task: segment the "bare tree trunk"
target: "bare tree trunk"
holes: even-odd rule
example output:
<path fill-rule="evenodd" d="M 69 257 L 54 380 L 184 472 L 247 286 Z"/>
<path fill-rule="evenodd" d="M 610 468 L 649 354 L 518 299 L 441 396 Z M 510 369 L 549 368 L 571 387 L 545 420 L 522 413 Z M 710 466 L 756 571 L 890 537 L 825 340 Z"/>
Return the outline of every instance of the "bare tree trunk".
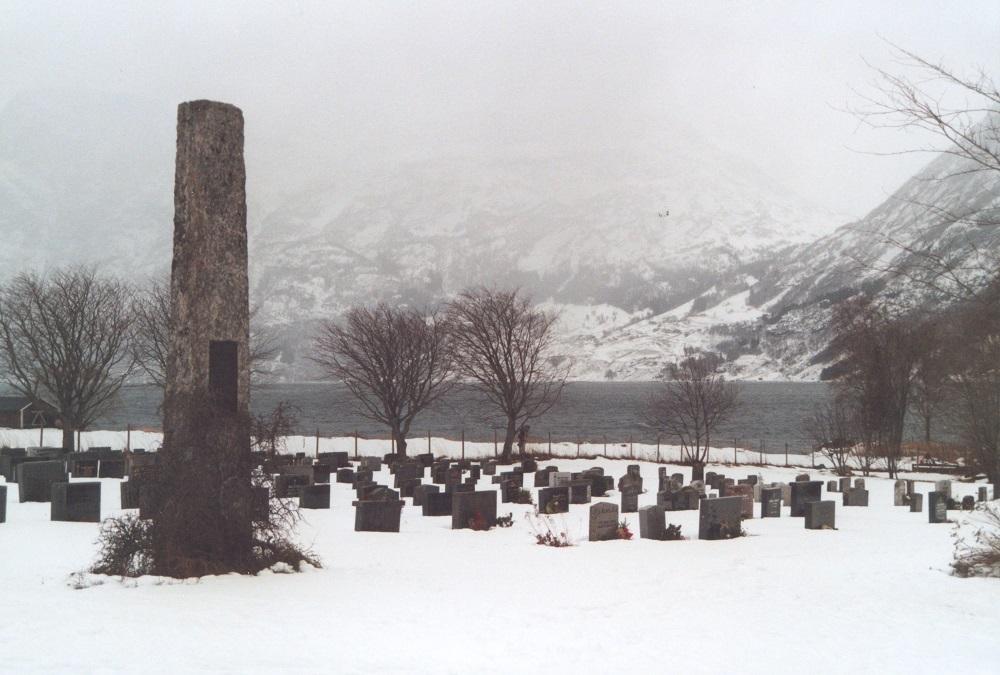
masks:
<path fill-rule="evenodd" d="M 512 452 L 517 432 L 516 418 L 510 417 L 508 420 L 505 432 L 503 448 L 501 456 L 501 463 L 510 463 L 511 461 Z"/>
<path fill-rule="evenodd" d="M 75 451 L 75 430 L 71 425 L 64 421 L 62 431 L 62 448 L 68 451 Z"/>
<path fill-rule="evenodd" d="M 395 453 L 401 457 L 406 457 L 407 441 L 405 436 L 398 427 L 392 431 L 395 442 Z"/>

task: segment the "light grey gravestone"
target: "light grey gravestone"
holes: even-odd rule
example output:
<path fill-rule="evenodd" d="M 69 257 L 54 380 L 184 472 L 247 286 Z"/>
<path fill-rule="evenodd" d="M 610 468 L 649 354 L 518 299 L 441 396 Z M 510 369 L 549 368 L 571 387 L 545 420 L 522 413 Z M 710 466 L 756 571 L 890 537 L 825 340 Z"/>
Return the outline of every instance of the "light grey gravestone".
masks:
<path fill-rule="evenodd" d="M 947 513 L 947 506 L 948 496 L 941 492 L 933 491 L 928 494 L 928 519 L 929 523 L 944 523 L 948 522 Z"/>
<path fill-rule="evenodd" d="M 626 485 L 621 491 L 621 513 L 634 513 L 638 511 L 638 500 L 641 488 L 634 485 Z"/>
<path fill-rule="evenodd" d="M 643 480 L 640 474 L 640 469 L 639 465 L 629 465 L 626 474 L 619 479 L 618 484 L 619 491 L 624 492 L 626 488 L 637 488 L 637 493 L 641 493 L 643 484 Z"/>
<path fill-rule="evenodd" d="M 72 483 L 62 482 L 51 484 L 51 494 L 50 519 L 54 521 L 81 522 L 100 522 L 101 488 L 101 482 L 78 482 Z"/>
<path fill-rule="evenodd" d="M 987 501 L 987 487 L 978 487 L 978 501 L 983 502 Z"/>
<path fill-rule="evenodd" d="M 910 497 L 910 513 L 918 513 L 922 512 L 923 502 L 923 494 L 919 493 L 913 493 Z"/>
<path fill-rule="evenodd" d="M 741 536 L 742 532 L 741 521 L 742 521 L 743 501 L 741 496 L 701 500 L 699 518 L 699 539 L 708 540 L 728 539 Z"/>
<path fill-rule="evenodd" d="M 300 487 L 299 502 L 299 507 L 305 509 L 330 509 L 330 484 L 317 484 Z"/>
<path fill-rule="evenodd" d="M 497 508 L 497 492 L 492 490 L 484 491 L 462 492 L 454 493 L 452 504 L 452 529 L 466 529 L 471 527 L 476 528 L 478 523 L 484 528 L 490 528 L 496 526 Z"/>
<path fill-rule="evenodd" d="M 805 520 L 805 528 L 814 530 L 819 529 L 835 529 L 835 501 L 812 501 L 806 503 Z"/>
<path fill-rule="evenodd" d="M 868 507 L 869 492 L 866 489 L 855 487 L 844 493 L 843 494 L 843 506 L 859 506 Z"/>
<path fill-rule="evenodd" d="M 777 487 L 771 487 L 767 488 L 761 488 L 761 518 L 781 517 L 781 488 Z"/>
<path fill-rule="evenodd" d="M 540 514 L 548 514 L 565 513 L 569 511 L 570 498 L 569 487 L 551 487 L 538 489 L 538 510 Z"/>
<path fill-rule="evenodd" d="M 739 496 L 743 501 L 742 517 L 745 519 L 752 519 L 754 511 L 753 504 L 753 486 L 748 484 L 740 484 L 732 486 L 727 486 L 726 491 L 726 497 L 734 496 Z"/>
<path fill-rule="evenodd" d="M 838 483 L 839 481 L 839 492 L 845 492 L 850 489 L 851 479 L 848 477 L 840 477 Z"/>
<path fill-rule="evenodd" d="M 946 499 L 951 499 L 952 497 L 951 480 L 942 480 L 935 483 L 935 491 L 941 494 L 943 494 Z"/>
<path fill-rule="evenodd" d="M 802 474 L 798 474 L 795 479 L 796 482 L 806 482 L 810 481 L 810 476 L 807 472 Z"/>
<path fill-rule="evenodd" d="M 553 472 L 549 474 L 549 487 L 568 487 L 572 479 L 572 473 L 568 472 Z"/>
<path fill-rule="evenodd" d="M 639 509 L 640 538 L 645 539 L 664 540 L 666 536 L 666 527 L 665 512 L 662 506 L 652 505 Z"/>
<path fill-rule="evenodd" d="M 684 483 L 684 477 L 682 473 L 673 473 L 670 477 L 671 480 L 677 482 L 679 485 L 679 487 L 682 487 Z"/>
<path fill-rule="evenodd" d="M 609 502 L 600 502 L 592 505 L 589 510 L 589 541 L 603 541 L 614 540 L 618 538 L 619 513 L 618 506 Z"/>
<path fill-rule="evenodd" d="M 68 478 L 63 461 L 40 461 L 20 464 L 17 469 L 19 491 L 19 502 L 49 502 L 51 498 L 51 486 L 55 483 L 67 482 Z"/>
<path fill-rule="evenodd" d="M 355 532 L 387 532 L 398 533 L 400 526 L 400 516 L 404 502 L 400 500 L 386 500 L 374 501 L 363 500 L 353 502 L 355 509 Z"/>
<path fill-rule="evenodd" d="M 761 491 L 763 484 L 759 482 L 753 485 L 753 498 L 756 503 L 761 503 Z"/>
<path fill-rule="evenodd" d="M 796 517 L 801 517 L 805 515 L 806 511 L 805 505 L 810 502 L 821 500 L 822 484 L 820 481 L 798 481 L 791 484 L 790 504 L 791 516 Z"/>
<path fill-rule="evenodd" d="M 907 482 L 904 480 L 896 480 L 894 483 L 894 506 L 904 506 L 908 505 L 908 500 L 909 494 L 907 488 Z"/>
<path fill-rule="evenodd" d="M 860 488 L 864 489 L 866 486 L 865 479 L 863 478 L 856 478 L 854 481 L 854 487 L 856 488 Z"/>
<path fill-rule="evenodd" d="M 666 467 L 658 467 L 658 492 L 665 490 L 669 479 Z"/>

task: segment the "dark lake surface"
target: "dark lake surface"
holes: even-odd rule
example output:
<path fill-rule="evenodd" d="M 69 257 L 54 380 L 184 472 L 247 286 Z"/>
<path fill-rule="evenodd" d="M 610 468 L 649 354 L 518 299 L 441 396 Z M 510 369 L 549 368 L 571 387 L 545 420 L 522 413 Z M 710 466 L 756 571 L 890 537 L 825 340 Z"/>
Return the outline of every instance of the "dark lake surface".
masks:
<path fill-rule="evenodd" d="M 545 440 L 550 432 L 554 441 L 614 442 L 656 442 L 656 433 L 644 427 L 641 420 L 643 405 L 657 383 L 569 382 L 558 405 L 532 424 L 530 436 L 535 441 Z M 752 382 L 742 383 L 741 406 L 731 421 L 724 425 L 712 445 L 730 447 L 736 439 L 742 447 L 759 448 L 762 441 L 766 452 L 783 452 L 786 441 L 791 450 L 808 448 L 812 443 L 803 425 L 816 406 L 830 397 L 830 386 L 824 383 Z M 361 416 L 350 394 L 343 385 L 328 383 L 286 383 L 255 385 L 252 394 L 252 409 L 256 414 L 272 410 L 279 401 L 285 400 L 298 408 L 300 433 L 328 436 L 348 436 L 356 431 L 363 437 L 388 437 L 387 429 Z M 418 417 L 411 432 L 412 437 L 432 436 L 458 439 L 464 430 L 466 439 L 472 441 L 493 441 L 494 428 L 502 426 L 483 405 L 479 396 L 468 390 L 458 390 L 441 404 Z M 118 408 L 100 421 L 95 428 L 122 429 L 129 423 L 135 428 L 159 428 L 160 391 L 154 386 L 138 385 L 124 388 Z"/>

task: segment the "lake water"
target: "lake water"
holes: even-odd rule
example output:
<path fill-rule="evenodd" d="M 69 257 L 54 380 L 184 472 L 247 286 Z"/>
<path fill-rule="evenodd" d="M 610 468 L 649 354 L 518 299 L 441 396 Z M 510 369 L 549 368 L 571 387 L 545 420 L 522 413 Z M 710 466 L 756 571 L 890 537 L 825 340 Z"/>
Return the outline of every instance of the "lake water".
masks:
<path fill-rule="evenodd" d="M 542 442 L 550 432 L 554 441 L 569 441 L 621 443 L 632 439 L 636 442 L 656 442 L 656 433 L 643 426 L 641 419 L 643 405 L 656 383 L 606 383 L 569 382 L 558 405 L 531 425 L 531 439 Z M 742 383 L 741 408 L 719 431 L 713 445 L 730 447 L 737 438 L 741 446 L 757 449 L 762 441 L 766 452 L 783 452 L 787 442 L 791 450 L 808 448 L 812 443 L 803 426 L 817 405 L 830 397 L 830 385 L 823 383 L 793 383 L 753 382 Z M 327 383 L 269 384 L 254 387 L 251 408 L 257 413 L 271 410 L 282 399 L 299 408 L 299 432 L 306 434 L 320 433 L 325 436 L 346 436 L 357 432 L 364 437 L 388 437 L 387 429 L 360 416 L 347 389 L 342 385 Z M 435 409 L 427 411 L 418 417 L 411 432 L 412 437 L 424 437 L 429 432 L 436 437 L 459 438 L 463 431 L 469 441 L 492 441 L 494 430 L 502 425 L 485 410 L 479 397 L 469 390 L 459 390 Z M 157 387 L 143 385 L 124 387 L 119 407 L 97 424 L 95 428 L 122 429 L 129 423 L 135 428 L 159 428 L 160 420 L 157 410 L 161 400 Z"/>

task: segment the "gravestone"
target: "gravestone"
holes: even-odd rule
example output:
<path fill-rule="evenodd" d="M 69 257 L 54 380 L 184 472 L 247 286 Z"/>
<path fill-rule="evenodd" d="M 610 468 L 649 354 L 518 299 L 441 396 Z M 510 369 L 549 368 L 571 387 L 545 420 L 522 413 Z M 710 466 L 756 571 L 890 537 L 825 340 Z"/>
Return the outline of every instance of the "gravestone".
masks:
<path fill-rule="evenodd" d="M 337 469 L 349 467 L 350 461 L 348 452 L 321 452 L 316 456 L 319 462 L 332 467 L 333 469 Z M 381 469 L 381 462 L 379 458 L 366 457 L 361 461 L 367 460 L 369 464 L 377 464 L 377 466 L 370 466 L 362 468 L 369 468 L 376 471 Z"/>
<path fill-rule="evenodd" d="M 809 482 L 810 480 L 810 476 L 807 472 L 802 474 L 798 474 L 795 479 L 795 482 Z"/>
<path fill-rule="evenodd" d="M 946 499 L 951 499 L 952 497 L 951 481 L 946 479 L 935 482 L 935 491 L 941 494 L 943 494 Z"/>
<path fill-rule="evenodd" d="M 412 494 L 412 502 L 414 506 L 422 506 L 425 500 L 425 495 L 432 493 L 440 493 L 440 486 L 435 485 L 422 484 L 414 487 Z"/>
<path fill-rule="evenodd" d="M 806 503 L 805 518 L 805 528 L 814 530 L 819 529 L 835 529 L 835 501 L 811 501 Z"/>
<path fill-rule="evenodd" d="M 961 504 L 962 510 L 970 511 L 975 508 L 975 499 L 972 495 L 968 495 L 963 497 Z"/>
<path fill-rule="evenodd" d="M 52 483 L 51 492 L 50 520 L 55 521 L 80 522 L 100 522 L 101 488 L 101 482 L 64 482 Z"/>
<path fill-rule="evenodd" d="M 937 491 L 928 492 L 928 519 L 929 523 L 944 523 L 948 522 L 947 513 L 947 506 L 948 496 L 941 492 Z"/>
<path fill-rule="evenodd" d="M 866 487 L 865 479 L 863 478 L 856 478 L 854 481 L 854 488 L 858 488 L 863 489 Z"/>
<path fill-rule="evenodd" d="M 570 497 L 568 487 L 551 487 L 538 489 L 538 512 L 541 514 L 548 514 L 565 513 L 569 511 Z"/>
<path fill-rule="evenodd" d="M 140 502 L 140 481 L 133 478 L 120 482 L 120 507 L 123 509 L 135 509 L 139 508 Z"/>
<path fill-rule="evenodd" d="M 476 526 L 477 521 L 480 527 L 487 529 L 496 526 L 497 504 L 497 496 L 495 490 L 454 493 L 452 504 L 452 529 L 464 529 Z"/>
<path fill-rule="evenodd" d="M 739 485 L 727 486 L 725 497 L 739 497 L 743 500 L 742 515 L 742 519 L 752 519 L 754 511 L 753 504 L 753 489 L 752 485 L 746 484 L 737 484 Z"/>
<path fill-rule="evenodd" d="M 850 489 L 851 485 L 851 481 L 850 477 L 842 477 L 838 479 L 839 487 L 839 492 L 845 492 Z"/>
<path fill-rule="evenodd" d="M 422 503 L 422 516 L 433 517 L 452 516 L 453 497 L 455 493 L 449 492 L 434 492 L 428 491 L 424 493 Z"/>
<path fill-rule="evenodd" d="M 339 468 L 336 473 L 336 483 L 353 483 L 355 480 L 355 474 L 353 468 Z"/>
<path fill-rule="evenodd" d="M 534 473 L 537 469 L 537 461 L 530 458 L 526 458 L 521 461 L 521 468 L 524 473 Z"/>
<path fill-rule="evenodd" d="M 638 499 L 642 488 L 633 483 L 624 487 L 621 491 L 621 513 L 633 513 L 638 511 Z"/>
<path fill-rule="evenodd" d="M 253 520 L 257 523 L 266 523 L 270 517 L 270 492 L 268 486 L 257 486 L 253 488 Z"/>
<path fill-rule="evenodd" d="M 353 502 L 355 509 L 355 532 L 399 532 L 401 511 L 405 502 L 398 500 L 372 501 L 363 500 Z"/>
<path fill-rule="evenodd" d="M 589 480 L 591 485 L 591 497 L 602 497 L 606 496 L 605 482 L 603 472 L 603 470 L 597 469 L 590 469 L 582 473 L 583 478 Z"/>
<path fill-rule="evenodd" d="M 434 460 L 434 453 L 423 453 L 415 456 L 415 458 L 420 464 L 424 468 L 433 466 Z"/>
<path fill-rule="evenodd" d="M 95 458 L 82 458 L 76 459 L 72 462 L 71 474 L 75 478 L 98 478 L 98 470 L 99 460 Z"/>
<path fill-rule="evenodd" d="M 806 512 L 806 503 L 820 500 L 822 495 L 822 483 L 819 481 L 795 481 L 790 486 L 790 506 L 791 516 L 796 517 L 803 517 Z"/>
<path fill-rule="evenodd" d="M 907 488 L 907 482 L 904 480 L 896 480 L 894 483 L 894 506 L 904 506 L 908 505 L 908 498 L 909 494 Z"/>
<path fill-rule="evenodd" d="M 699 518 L 699 540 L 711 540 L 728 539 L 738 537 L 742 535 L 741 516 L 743 509 L 743 501 L 741 496 L 701 500 Z"/>
<path fill-rule="evenodd" d="M 401 498 L 412 498 L 414 493 L 415 488 L 421 485 L 421 478 L 408 478 L 400 481 L 399 487 Z"/>
<path fill-rule="evenodd" d="M 17 468 L 17 474 L 19 489 L 19 502 L 49 502 L 51 498 L 51 484 L 65 482 L 69 479 L 62 461 L 38 461 L 21 463 Z"/>
<path fill-rule="evenodd" d="M 868 505 L 869 492 L 862 487 L 854 487 L 843 494 L 843 506 L 860 506 L 867 507 Z"/>
<path fill-rule="evenodd" d="M 662 466 L 658 468 L 658 492 L 662 492 L 666 489 L 669 479 L 667 473 L 667 468 Z"/>
<path fill-rule="evenodd" d="M 549 474 L 549 487 L 569 487 L 570 482 L 572 479 L 572 474 L 569 472 L 553 472 Z"/>
<path fill-rule="evenodd" d="M 283 474 L 275 477 L 274 482 L 274 496 L 277 498 L 289 498 L 301 496 L 301 488 L 308 485 L 308 478 L 300 474 Z"/>
<path fill-rule="evenodd" d="M 695 462 L 691 464 L 692 476 L 692 482 L 697 481 L 704 481 L 705 477 L 705 467 L 704 463 Z"/>
<path fill-rule="evenodd" d="M 312 466 L 312 482 L 316 484 L 330 483 L 331 467 L 327 465 L 317 464 Z"/>
<path fill-rule="evenodd" d="M 400 501 L 398 492 L 385 486 L 377 485 L 366 491 L 361 501 Z"/>
<path fill-rule="evenodd" d="M 424 470 L 423 465 L 412 463 L 397 465 L 394 475 L 394 483 L 393 487 L 400 488 L 403 481 L 413 479 L 422 479 Z"/>
<path fill-rule="evenodd" d="M 987 501 L 987 487 L 978 487 L 978 501 L 983 502 Z"/>
<path fill-rule="evenodd" d="M 619 513 L 617 505 L 609 502 L 600 502 L 592 505 L 589 510 L 589 541 L 603 541 L 614 540 L 618 538 Z"/>
<path fill-rule="evenodd" d="M 299 507 L 305 509 L 330 509 L 331 486 L 328 484 L 317 484 L 304 486 L 300 488 L 299 503 Z"/>
<path fill-rule="evenodd" d="M 549 468 L 542 469 L 537 469 L 534 475 L 534 479 L 533 486 L 537 488 L 550 487 L 551 475 L 554 472 Z"/>
<path fill-rule="evenodd" d="M 913 493 L 910 497 L 910 513 L 918 513 L 922 512 L 923 500 L 923 494 L 919 493 Z"/>
<path fill-rule="evenodd" d="M 639 516 L 640 534 L 640 539 L 664 540 L 666 536 L 666 527 L 665 512 L 662 506 L 655 505 L 642 507 L 638 512 Z"/>
<path fill-rule="evenodd" d="M 496 475 L 497 469 L 497 463 L 494 461 L 488 461 L 483 468 L 483 474 L 492 476 Z M 537 480 L 536 485 L 537 487 Z"/>
<path fill-rule="evenodd" d="M 637 493 L 641 493 L 643 484 L 643 480 L 640 474 L 640 469 L 639 465 L 628 465 L 626 474 L 619 479 L 618 484 L 618 490 L 624 492 L 626 488 L 633 488 L 637 489 Z"/>
<path fill-rule="evenodd" d="M 382 471 L 382 462 L 380 457 L 362 457 L 359 462 L 359 469 L 374 472 Z M 336 454 L 335 452 L 330 454 Z"/>
<path fill-rule="evenodd" d="M 126 464 L 124 456 L 110 458 L 102 458 L 99 462 L 98 477 L 103 478 L 113 478 L 120 479 L 124 478 L 126 469 Z"/>
<path fill-rule="evenodd" d="M 827 492 L 837 492 L 839 487 L 837 481 L 833 480 L 828 480 L 826 486 Z"/>
<path fill-rule="evenodd" d="M 570 504 L 588 504 L 591 500 L 591 481 L 584 479 L 571 481 L 569 486 L 570 490 Z"/>
<path fill-rule="evenodd" d="M 767 487 L 760 490 L 761 498 L 761 518 L 781 517 L 781 487 Z"/>

